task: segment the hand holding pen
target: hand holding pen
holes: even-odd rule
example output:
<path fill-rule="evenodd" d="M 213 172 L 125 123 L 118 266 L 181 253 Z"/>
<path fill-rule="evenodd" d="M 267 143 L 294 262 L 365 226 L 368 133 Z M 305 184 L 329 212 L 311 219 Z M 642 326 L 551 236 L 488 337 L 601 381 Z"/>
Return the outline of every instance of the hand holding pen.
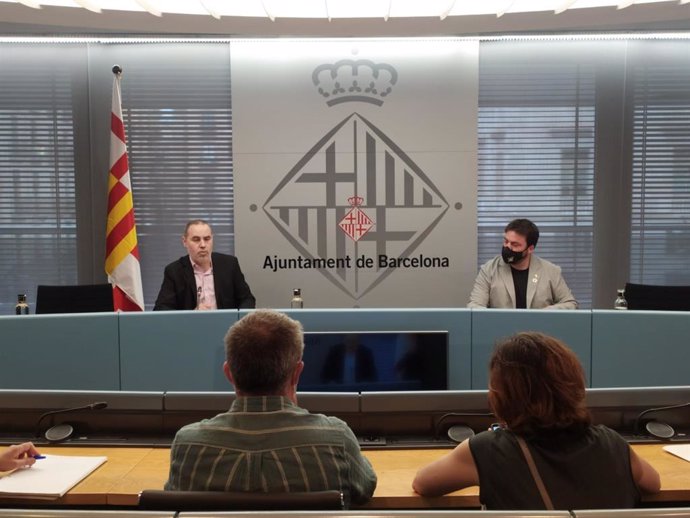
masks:
<path fill-rule="evenodd" d="M 21 444 L 9 446 L 5 451 L 0 454 L 0 471 L 10 471 L 16 469 L 33 465 L 37 459 L 44 458 L 30 441 Z"/>

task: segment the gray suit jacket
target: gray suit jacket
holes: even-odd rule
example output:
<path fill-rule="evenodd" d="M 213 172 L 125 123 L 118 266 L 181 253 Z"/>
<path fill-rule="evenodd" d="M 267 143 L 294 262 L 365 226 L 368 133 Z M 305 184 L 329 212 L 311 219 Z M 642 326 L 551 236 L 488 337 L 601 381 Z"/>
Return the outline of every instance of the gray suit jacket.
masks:
<path fill-rule="evenodd" d="M 528 309 L 577 309 L 577 303 L 561 274 L 561 269 L 552 263 L 532 254 L 530 262 L 526 297 Z M 476 278 L 467 308 L 501 308 L 508 309 L 516 307 L 514 285 L 510 265 L 504 262 L 500 255 L 483 264 Z"/>

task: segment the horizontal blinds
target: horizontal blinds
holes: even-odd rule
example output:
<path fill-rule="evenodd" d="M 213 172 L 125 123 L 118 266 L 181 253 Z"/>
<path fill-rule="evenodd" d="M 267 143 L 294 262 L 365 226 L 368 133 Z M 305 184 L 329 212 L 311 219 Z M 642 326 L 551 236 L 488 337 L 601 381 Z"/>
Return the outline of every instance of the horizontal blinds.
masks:
<path fill-rule="evenodd" d="M 633 191 L 632 196 L 630 278 L 632 282 L 667 285 L 690 285 L 690 270 L 687 265 L 690 254 L 690 89 L 690 59 L 687 55 L 687 42 L 672 64 L 639 63 L 632 66 L 632 76 L 634 107 L 633 116 Z"/>
<path fill-rule="evenodd" d="M 181 244 L 181 236 L 188 219 L 207 219 L 213 226 L 216 252 L 232 253 L 234 248 L 234 206 L 230 77 L 227 45 L 197 44 L 182 49 L 174 45 L 162 46 L 135 45 L 123 64 L 122 92 L 123 114 L 126 126 L 134 202 L 139 242 L 144 293 L 147 309 L 151 308 L 159 291 L 164 265 L 186 253 Z"/>
<path fill-rule="evenodd" d="M 535 222 L 540 230 L 540 239 L 536 251 L 538 255 L 560 266 L 567 282 L 582 307 L 591 307 L 594 174 L 595 79 L 593 67 L 577 63 L 543 63 L 537 55 L 524 62 L 499 60 L 493 61 L 490 55 L 483 54 L 480 60 L 479 87 L 478 156 L 478 266 L 500 252 L 504 226 L 513 218 L 524 217 Z"/>
<path fill-rule="evenodd" d="M 4 46 L 0 55 L 0 172 L 0 305 L 0 314 L 13 313 L 18 293 L 25 293 L 33 308 L 37 284 L 77 284 L 77 246 L 76 231 L 73 97 L 70 67 L 61 65 L 59 50 L 45 52 L 38 48 Z"/>

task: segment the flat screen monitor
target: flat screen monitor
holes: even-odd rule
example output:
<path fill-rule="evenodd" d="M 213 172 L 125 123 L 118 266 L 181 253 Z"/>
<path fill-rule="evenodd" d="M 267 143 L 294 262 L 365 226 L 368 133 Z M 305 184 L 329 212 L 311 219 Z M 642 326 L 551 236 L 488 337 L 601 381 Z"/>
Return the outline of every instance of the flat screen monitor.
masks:
<path fill-rule="evenodd" d="M 447 331 L 379 332 L 305 332 L 304 369 L 297 389 L 302 392 L 352 392 L 448 390 L 448 335 Z"/>
<path fill-rule="evenodd" d="M 113 312 L 113 289 L 110 284 L 106 284 L 57 286 L 41 285 L 37 286 L 36 307 L 36 314 L 73 313 L 104 312 Z"/>
<path fill-rule="evenodd" d="M 630 310 L 648 310 L 671 311 L 690 311 L 690 286 L 668 286 L 626 283 L 624 294 Z"/>

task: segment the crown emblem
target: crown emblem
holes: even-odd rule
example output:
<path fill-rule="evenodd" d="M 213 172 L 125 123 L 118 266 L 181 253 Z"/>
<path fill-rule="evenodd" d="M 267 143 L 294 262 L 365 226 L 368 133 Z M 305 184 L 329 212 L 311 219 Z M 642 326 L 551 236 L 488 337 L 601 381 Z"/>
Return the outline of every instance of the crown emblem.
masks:
<path fill-rule="evenodd" d="M 353 196 L 347 198 L 348 204 L 352 206 L 353 207 L 357 207 L 363 204 L 364 198 L 360 196 Z"/>
<path fill-rule="evenodd" d="M 312 74 L 312 80 L 319 94 L 325 99 L 328 106 L 349 102 L 364 102 L 380 106 L 391 92 L 397 81 L 398 75 L 397 70 L 388 63 L 375 63 L 370 60 L 358 60 L 344 59 L 332 64 L 322 64 L 316 67 Z"/>

